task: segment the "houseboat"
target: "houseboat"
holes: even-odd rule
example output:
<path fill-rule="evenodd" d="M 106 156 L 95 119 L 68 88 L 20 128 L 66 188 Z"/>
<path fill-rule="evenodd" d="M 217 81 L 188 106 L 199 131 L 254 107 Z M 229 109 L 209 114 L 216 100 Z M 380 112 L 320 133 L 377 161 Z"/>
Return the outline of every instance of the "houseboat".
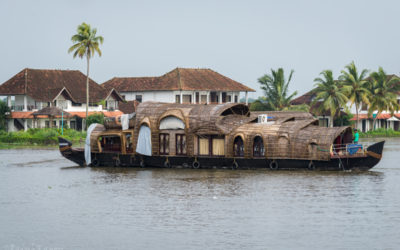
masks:
<path fill-rule="evenodd" d="M 379 162 L 382 156 L 384 141 L 369 145 L 352 144 L 352 127 L 320 127 L 317 120 L 311 114 L 304 112 L 250 112 L 247 105 L 235 103 L 215 104 L 186 104 L 145 102 L 136 106 L 136 112 L 128 117 L 107 118 L 104 125 L 92 125 L 88 132 L 86 148 L 72 148 L 71 142 L 59 137 L 59 148 L 63 156 L 81 166 L 118 166 L 176 168 L 213 168 L 289 170 L 301 169 L 318 170 L 369 170 Z"/>

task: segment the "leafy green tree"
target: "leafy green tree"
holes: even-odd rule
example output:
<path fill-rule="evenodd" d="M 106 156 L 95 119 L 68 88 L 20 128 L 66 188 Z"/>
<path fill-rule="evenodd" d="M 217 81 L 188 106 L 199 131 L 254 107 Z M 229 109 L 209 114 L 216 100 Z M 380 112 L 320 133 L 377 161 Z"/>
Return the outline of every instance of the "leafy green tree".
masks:
<path fill-rule="evenodd" d="M 7 105 L 7 103 L 1 100 L 0 101 L 0 130 L 5 130 L 6 128 L 6 113 L 9 112 L 10 112 L 10 108 Z"/>
<path fill-rule="evenodd" d="M 103 43 L 103 36 L 96 36 L 97 31 L 96 27 L 92 29 L 89 24 L 83 23 L 77 27 L 77 34 L 73 35 L 71 39 L 74 44 L 69 48 L 68 53 L 74 52 L 73 57 L 79 56 L 81 58 L 86 58 L 87 62 L 86 97 L 86 121 L 88 117 L 89 97 L 89 66 L 90 58 L 94 56 L 96 52 L 101 56 L 102 54 L 101 49 L 100 51 L 99 45 Z M 88 122 L 86 122 L 86 130 L 88 125 Z"/>
<path fill-rule="evenodd" d="M 394 111 L 398 111 L 400 107 L 397 101 L 397 96 L 400 90 L 400 79 L 396 77 L 389 78 L 386 73 L 380 66 L 377 72 L 372 72 L 370 76 L 369 87 L 371 93 L 369 97 L 369 103 L 368 116 L 372 115 L 374 111 L 377 111 L 376 115 L 373 120 L 373 128 L 375 128 L 376 121 L 378 116 L 384 111 L 389 111 L 393 115 Z"/>
<path fill-rule="evenodd" d="M 105 124 L 104 123 L 104 114 L 100 112 L 101 113 L 96 113 L 89 116 L 88 115 L 87 124 L 88 122 L 87 126 L 89 126 L 93 123 Z"/>
<path fill-rule="evenodd" d="M 258 81 L 261 85 L 261 89 L 263 89 L 265 94 L 265 98 L 272 110 L 282 110 L 285 108 L 290 106 L 290 102 L 297 93 L 297 91 L 289 95 L 288 90 L 289 92 L 289 85 L 293 75 L 294 71 L 292 69 L 289 75 L 288 81 L 285 80 L 284 72 L 283 68 L 278 68 L 280 69 L 276 70 L 271 69 L 271 74 L 266 74 L 258 79 Z"/>
<path fill-rule="evenodd" d="M 353 61 L 348 65 L 344 68 L 348 71 L 343 70 L 341 71 L 342 75 L 338 78 L 346 88 L 348 92 L 348 96 L 350 103 L 351 101 L 350 108 L 354 104 L 356 108 L 356 115 L 357 119 L 356 128 L 358 128 L 359 118 L 358 111 L 359 113 L 359 108 L 362 102 L 367 103 L 368 105 L 369 101 L 368 96 L 369 96 L 368 83 L 365 79 L 368 73 L 367 69 L 362 70 L 360 74 L 358 74 L 358 71 Z"/>
<path fill-rule="evenodd" d="M 338 82 L 334 80 L 332 70 L 325 70 L 320 73 L 324 78 L 319 77 L 314 79 L 315 85 L 316 86 L 315 91 L 316 95 L 311 105 L 314 106 L 317 102 L 321 102 L 317 109 L 318 113 L 322 113 L 326 111 L 330 113 L 330 126 L 333 127 L 333 121 L 336 114 L 340 109 L 340 108 L 345 106 L 348 100 L 347 95 L 347 89 L 339 84 Z"/>

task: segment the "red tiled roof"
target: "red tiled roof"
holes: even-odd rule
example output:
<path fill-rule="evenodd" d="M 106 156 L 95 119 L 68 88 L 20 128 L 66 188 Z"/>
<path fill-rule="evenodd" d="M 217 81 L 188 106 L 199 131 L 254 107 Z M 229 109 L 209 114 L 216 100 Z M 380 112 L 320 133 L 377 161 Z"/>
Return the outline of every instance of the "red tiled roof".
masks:
<path fill-rule="evenodd" d="M 390 114 L 379 114 L 377 117 L 377 119 L 385 119 L 385 120 L 390 118 L 393 116 Z M 359 120 L 368 119 L 373 119 L 373 117 L 371 116 L 366 115 L 368 114 L 359 114 Z M 356 121 L 357 119 L 357 115 L 353 115 L 355 116 L 349 120 L 353 121 Z M 400 118 L 400 114 L 395 114 L 393 115 L 397 118 Z"/>
<path fill-rule="evenodd" d="M 159 77 L 136 77 L 118 78 L 116 77 L 102 84 L 106 89 L 114 88 L 120 92 L 144 91 L 165 90 L 204 90 L 227 91 L 245 91 L 254 92 L 256 91 L 240 83 L 218 73 L 210 69 L 199 69 L 177 68 Z"/>
<path fill-rule="evenodd" d="M 123 114 L 121 111 L 101 111 L 96 112 L 92 111 L 90 112 L 88 112 L 88 114 L 89 116 L 97 113 L 103 113 L 105 117 L 112 117 L 119 116 Z M 81 118 L 85 118 L 86 116 L 86 112 L 68 112 L 72 115 L 70 116 L 77 116 Z"/>
<path fill-rule="evenodd" d="M 11 112 L 11 118 L 18 119 L 22 119 L 33 118 L 33 117 L 32 113 L 34 112 L 26 112 L 20 111 L 22 112 Z"/>
<path fill-rule="evenodd" d="M 26 94 L 34 99 L 34 100 L 48 102 L 53 100 L 60 92 L 65 87 L 77 103 L 86 103 L 86 76 L 78 70 L 51 70 L 29 69 L 27 68 L 18 73 L 0 86 L 0 95 L 19 95 Z M 89 79 L 89 102 L 94 103 L 99 102 L 107 96 L 108 91 L 106 90 L 91 79 Z"/>
<path fill-rule="evenodd" d="M 291 104 L 294 105 L 308 104 L 309 105 L 312 101 L 313 97 L 315 97 L 314 90 L 312 90 L 304 94 L 303 95 L 296 98 L 291 101 Z"/>

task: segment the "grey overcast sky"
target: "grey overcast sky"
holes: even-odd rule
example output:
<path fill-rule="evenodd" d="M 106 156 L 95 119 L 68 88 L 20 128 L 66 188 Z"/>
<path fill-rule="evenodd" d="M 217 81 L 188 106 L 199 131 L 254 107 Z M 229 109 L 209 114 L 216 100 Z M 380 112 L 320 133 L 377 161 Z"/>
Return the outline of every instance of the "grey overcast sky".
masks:
<path fill-rule="evenodd" d="M 303 94 L 313 86 L 313 81 L 323 69 L 332 69 L 336 78 L 344 66 L 354 60 L 358 67 L 374 70 L 381 66 L 389 73 L 399 74 L 400 42 L 399 18 L 400 1 L 396 0 L 336 0 L 332 1 L 326 0 L 227 1 L 209 0 L 158 1 L 152 0 L 143 1 L 47 0 L 0 0 L 1 54 L 0 83 L 4 82 L 24 68 L 51 69 L 76 69 L 85 73 L 86 67 L 85 60 L 75 59 L 67 51 L 72 44 L 70 39 L 79 24 L 86 22 L 98 29 L 98 34 L 103 36 L 105 40 L 102 48 L 103 56 L 92 58 L 90 77 L 100 84 L 113 77 L 140 76 L 159 76 L 177 67 L 210 68 L 218 72 L 257 90 L 251 97 L 256 97 L 262 94 L 257 79 L 272 69 L 283 67 L 288 74 L 291 68 L 295 70 L 290 91 L 298 90 L 299 94 Z"/>

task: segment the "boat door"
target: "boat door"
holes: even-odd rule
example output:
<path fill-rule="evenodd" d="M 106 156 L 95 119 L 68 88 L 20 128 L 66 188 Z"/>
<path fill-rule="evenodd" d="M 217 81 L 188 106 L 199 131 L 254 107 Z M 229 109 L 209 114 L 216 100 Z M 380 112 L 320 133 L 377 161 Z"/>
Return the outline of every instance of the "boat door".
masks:
<path fill-rule="evenodd" d="M 142 154 L 142 155 L 151 156 L 152 154 L 151 134 L 151 132 L 150 128 L 146 125 L 142 125 L 140 128 L 138 138 L 136 150 L 136 152 Z"/>

